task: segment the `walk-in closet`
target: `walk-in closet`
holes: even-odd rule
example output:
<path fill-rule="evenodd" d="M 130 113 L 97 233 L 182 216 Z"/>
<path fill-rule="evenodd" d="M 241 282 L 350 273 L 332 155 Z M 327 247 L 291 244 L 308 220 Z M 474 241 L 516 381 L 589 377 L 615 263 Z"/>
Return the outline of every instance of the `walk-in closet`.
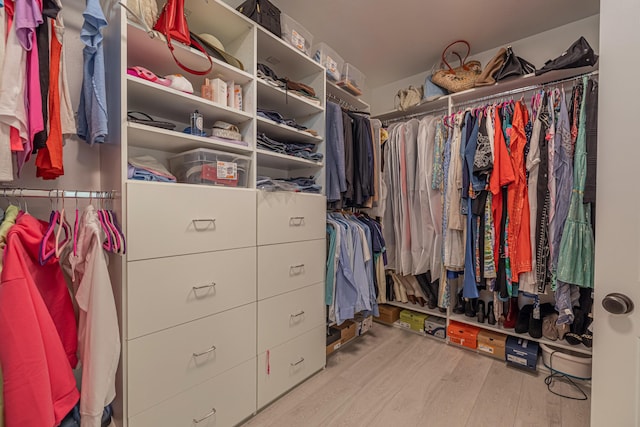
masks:
<path fill-rule="evenodd" d="M 640 5 L 628 0 L 512 3 L 503 0 L 431 2 L 256 0 L 0 0 L 0 427 L 465 426 L 640 426 L 640 315 L 634 303 L 640 303 L 640 209 L 633 174 L 640 152 L 634 138 L 635 106 L 640 87 L 633 75 L 640 38 L 636 30 Z"/>

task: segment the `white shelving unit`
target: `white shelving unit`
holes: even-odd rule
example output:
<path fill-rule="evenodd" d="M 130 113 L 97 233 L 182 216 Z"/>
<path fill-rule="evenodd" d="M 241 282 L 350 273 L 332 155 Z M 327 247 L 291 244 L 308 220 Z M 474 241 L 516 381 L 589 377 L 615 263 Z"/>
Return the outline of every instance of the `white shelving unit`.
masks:
<path fill-rule="evenodd" d="M 277 123 L 271 120 L 258 116 L 257 119 L 257 124 L 258 132 L 262 132 L 267 133 L 279 141 L 284 142 L 291 142 L 310 143 L 317 144 L 323 141 L 322 137 L 318 136 L 315 136 L 308 132 L 296 129 L 296 128 L 283 124 Z"/>
<path fill-rule="evenodd" d="M 356 110 L 365 112 L 369 111 L 370 107 L 369 104 L 363 101 L 359 98 L 353 95 L 329 80 L 327 80 L 327 94 L 340 100 L 342 100 Z"/>

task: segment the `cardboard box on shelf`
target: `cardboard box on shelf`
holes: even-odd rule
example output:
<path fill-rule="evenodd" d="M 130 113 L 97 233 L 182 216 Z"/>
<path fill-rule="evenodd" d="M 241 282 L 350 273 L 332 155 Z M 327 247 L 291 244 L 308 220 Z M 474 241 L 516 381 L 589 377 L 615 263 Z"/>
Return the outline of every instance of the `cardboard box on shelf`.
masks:
<path fill-rule="evenodd" d="M 446 322 L 445 318 L 443 318 L 431 315 L 426 318 L 425 322 L 424 331 L 428 334 L 434 336 L 438 338 L 445 339 L 446 337 Z"/>
<path fill-rule="evenodd" d="M 336 328 L 340 329 L 341 333 L 341 340 L 343 344 L 352 339 L 356 336 L 357 326 L 356 322 L 348 320 L 340 325 L 336 326 Z"/>
<path fill-rule="evenodd" d="M 447 328 L 447 334 L 451 343 L 473 349 L 477 349 L 477 337 L 480 329 L 474 326 L 452 321 Z"/>
<path fill-rule="evenodd" d="M 477 339 L 478 343 L 477 349 L 481 352 L 486 353 L 500 360 L 505 360 L 505 349 L 507 336 L 506 335 L 488 330 L 481 330 L 478 335 Z"/>
<path fill-rule="evenodd" d="M 364 334 L 368 332 L 371 328 L 373 324 L 373 316 L 369 315 L 370 316 L 365 317 L 359 314 L 360 315 L 357 315 L 355 319 L 354 319 L 357 324 L 357 328 L 356 335 L 359 336 Z"/>
<path fill-rule="evenodd" d="M 524 368 L 535 371 L 537 368 L 537 361 L 539 346 L 537 342 L 516 337 L 509 336 L 506 341 L 506 346 L 505 350 L 506 354 L 506 361 L 511 365 Z"/>
<path fill-rule="evenodd" d="M 414 312 L 410 310 L 402 310 L 400 313 L 400 320 L 405 323 L 409 324 L 411 329 L 418 332 L 424 332 L 425 321 L 428 315 L 422 313 Z"/>
<path fill-rule="evenodd" d="M 379 312 L 380 316 L 375 318 L 383 323 L 392 324 L 399 319 L 400 315 L 401 308 L 389 305 L 383 304 L 379 304 Z"/>
<path fill-rule="evenodd" d="M 330 326 L 327 332 L 326 341 L 326 354 L 327 356 L 332 353 L 340 347 L 342 343 L 341 336 L 341 329 L 334 326 Z"/>

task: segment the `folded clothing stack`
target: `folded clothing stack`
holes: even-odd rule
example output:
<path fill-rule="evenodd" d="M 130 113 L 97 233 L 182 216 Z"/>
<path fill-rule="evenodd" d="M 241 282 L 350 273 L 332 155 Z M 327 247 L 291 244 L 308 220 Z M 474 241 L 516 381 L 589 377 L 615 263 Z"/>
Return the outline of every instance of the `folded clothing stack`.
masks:
<path fill-rule="evenodd" d="M 167 168 L 152 156 L 145 155 L 129 159 L 128 166 L 128 179 L 147 181 L 166 182 L 177 182 L 176 177 L 169 172 Z"/>
<path fill-rule="evenodd" d="M 303 192 L 319 194 L 323 190 L 321 186 L 316 184 L 314 179 L 310 177 L 308 178 L 303 177 L 283 179 L 275 179 L 265 176 L 257 176 L 256 189 L 268 191 L 282 191 Z"/>
<path fill-rule="evenodd" d="M 286 143 L 271 139 L 263 133 L 262 133 L 257 136 L 257 146 L 264 149 L 275 152 L 289 155 L 309 160 L 318 162 L 323 159 L 323 153 L 312 152 L 316 148 L 316 144 L 304 143 Z"/>

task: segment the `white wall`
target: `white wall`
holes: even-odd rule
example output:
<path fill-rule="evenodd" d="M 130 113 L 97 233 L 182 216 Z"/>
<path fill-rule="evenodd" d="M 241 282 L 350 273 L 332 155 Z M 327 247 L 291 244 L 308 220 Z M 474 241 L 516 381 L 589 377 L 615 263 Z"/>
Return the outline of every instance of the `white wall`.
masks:
<path fill-rule="evenodd" d="M 473 55 L 469 58 L 479 60 L 484 66 L 495 54 L 500 47 L 511 45 L 516 54 L 532 63 L 539 68 L 548 60 L 556 57 L 560 54 L 581 36 L 584 36 L 597 53 L 599 44 L 599 15 L 595 15 L 524 39 L 513 41 L 505 41 L 504 45 Z M 430 67 L 423 72 L 371 90 L 367 100 L 371 105 L 371 111 L 373 115 L 380 114 L 394 110 L 394 97 L 399 89 L 412 85 L 417 86 L 424 84 L 425 78 L 431 71 Z"/>

